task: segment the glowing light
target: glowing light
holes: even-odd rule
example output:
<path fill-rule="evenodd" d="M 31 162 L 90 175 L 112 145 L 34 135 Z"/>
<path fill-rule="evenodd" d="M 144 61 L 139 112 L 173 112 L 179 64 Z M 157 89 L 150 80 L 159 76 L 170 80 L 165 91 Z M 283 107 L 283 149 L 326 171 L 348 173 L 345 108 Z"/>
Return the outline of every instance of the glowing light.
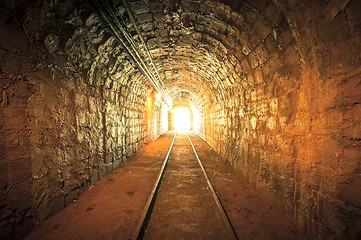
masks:
<path fill-rule="evenodd" d="M 175 107 L 172 112 L 173 112 L 174 116 L 174 130 L 181 132 L 187 132 L 190 130 L 191 124 L 191 113 L 189 108 L 185 107 Z"/>
<path fill-rule="evenodd" d="M 193 115 L 193 131 L 195 132 L 199 132 L 200 130 L 200 128 L 201 118 L 197 108 L 193 105 L 191 105 L 191 107 Z"/>
<path fill-rule="evenodd" d="M 156 93 L 155 96 L 156 97 L 156 101 L 160 101 L 162 97 L 160 93 Z"/>
<path fill-rule="evenodd" d="M 151 99 L 148 95 L 147 100 L 147 106 L 150 107 L 151 105 Z"/>

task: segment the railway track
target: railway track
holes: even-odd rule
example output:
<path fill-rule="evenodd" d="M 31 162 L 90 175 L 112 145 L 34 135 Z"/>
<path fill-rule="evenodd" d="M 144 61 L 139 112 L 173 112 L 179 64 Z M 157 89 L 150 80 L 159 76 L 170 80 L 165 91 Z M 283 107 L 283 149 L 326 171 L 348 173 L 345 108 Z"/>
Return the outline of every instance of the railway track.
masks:
<path fill-rule="evenodd" d="M 154 184 L 134 233 L 132 239 L 156 239 L 169 237 L 183 239 L 225 239 L 227 238 L 233 240 L 238 238 L 226 213 L 209 178 L 193 144 L 191 138 L 188 134 L 175 134 L 155 183 Z"/>

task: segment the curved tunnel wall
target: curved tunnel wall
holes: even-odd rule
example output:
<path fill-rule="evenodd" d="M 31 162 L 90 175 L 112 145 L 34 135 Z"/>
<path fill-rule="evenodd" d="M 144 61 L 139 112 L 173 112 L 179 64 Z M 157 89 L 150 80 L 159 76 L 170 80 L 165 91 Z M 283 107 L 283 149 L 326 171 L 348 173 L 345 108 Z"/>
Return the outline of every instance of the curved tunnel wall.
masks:
<path fill-rule="evenodd" d="M 156 99 L 153 88 L 126 55 L 124 51 L 104 29 L 99 20 L 84 4 L 75 5 L 71 0 L 62 3 L 44 2 L 39 5 L 19 2 L 3 6 L 4 14 L 1 20 L 1 69 L 2 104 L 1 111 L 1 209 L 2 223 L 1 238 L 19 238 L 28 232 L 34 224 L 40 223 L 69 204 L 91 185 L 113 169 L 122 164 L 146 143 L 154 139 L 167 130 L 162 112 L 165 104 Z"/>
<path fill-rule="evenodd" d="M 360 235 L 360 191 L 357 191 L 360 178 L 360 43 L 360 1 L 207 1 L 185 0 L 181 1 L 129 1 L 158 71 L 172 97 L 188 102 L 202 114 L 199 132 L 221 156 L 258 188 L 270 191 L 270 196 L 286 206 L 290 206 L 297 226 L 315 239 L 332 236 L 354 238 Z M 19 1 L 3 5 L 0 22 L 1 84 L 3 92 L 1 115 L 1 145 L 4 153 L 1 157 L 1 197 L 4 234 L 20 236 L 37 223 L 63 208 L 94 182 L 124 161 L 143 145 L 165 131 L 166 105 L 155 97 L 154 90 L 87 4 L 70 1 L 61 2 L 47 1 L 32 4 Z"/>

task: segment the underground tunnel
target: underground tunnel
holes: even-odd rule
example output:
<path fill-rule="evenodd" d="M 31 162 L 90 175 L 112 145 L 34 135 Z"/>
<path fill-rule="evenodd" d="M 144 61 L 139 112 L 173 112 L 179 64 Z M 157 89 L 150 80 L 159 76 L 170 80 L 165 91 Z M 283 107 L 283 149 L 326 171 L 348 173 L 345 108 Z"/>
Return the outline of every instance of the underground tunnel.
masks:
<path fill-rule="evenodd" d="M 175 130 L 190 132 L 206 142 L 223 162 L 252 188 L 264 194 L 288 216 L 295 230 L 309 239 L 361 239 L 361 0 L 256 0 L 105 0 L 73 1 L 41 0 L 37 1 L 5 0 L 0 2 L 0 84 L 2 91 L 0 114 L 0 239 L 22 239 L 34 229 L 76 204 L 77 199 L 94 190 L 102 180 L 125 168 L 129 160 L 162 136 Z M 262 229 L 262 225 L 255 225 L 254 229 Z"/>

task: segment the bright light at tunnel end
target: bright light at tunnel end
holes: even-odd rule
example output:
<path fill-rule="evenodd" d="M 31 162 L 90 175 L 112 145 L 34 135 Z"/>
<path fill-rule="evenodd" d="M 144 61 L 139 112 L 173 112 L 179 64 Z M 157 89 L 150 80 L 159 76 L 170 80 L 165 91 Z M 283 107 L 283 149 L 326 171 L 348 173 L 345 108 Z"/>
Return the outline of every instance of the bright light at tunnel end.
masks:
<path fill-rule="evenodd" d="M 189 132 L 191 127 L 191 116 L 190 109 L 186 107 L 175 107 L 172 111 L 172 112 L 174 115 L 174 130 L 178 132 L 185 133 Z"/>

